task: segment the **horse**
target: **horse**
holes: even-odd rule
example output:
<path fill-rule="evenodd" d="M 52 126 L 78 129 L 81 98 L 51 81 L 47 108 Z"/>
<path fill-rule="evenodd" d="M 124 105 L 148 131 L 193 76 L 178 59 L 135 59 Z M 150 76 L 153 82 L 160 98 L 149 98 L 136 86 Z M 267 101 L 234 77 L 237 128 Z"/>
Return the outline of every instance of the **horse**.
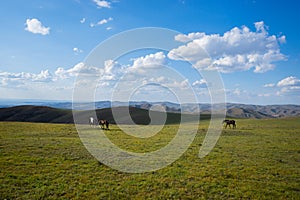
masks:
<path fill-rule="evenodd" d="M 92 117 L 89 118 L 89 123 L 91 127 L 95 127 L 96 123 L 96 120 Z"/>
<path fill-rule="evenodd" d="M 101 129 L 106 129 L 106 130 L 109 130 L 109 122 L 107 120 L 99 120 L 99 125 L 100 125 Z M 104 127 L 104 126 L 106 126 Z M 105 128 L 106 127 L 106 128 Z"/>
<path fill-rule="evenodd" d="M 223 124 L 226 123 L 225 129 L 226 129 L 228 125 L 231 129 L 231 123 L 233 125 L 233 129 L 237 128 L 236 127 L 236 123 L 235 120 L 223 120 Z"/>

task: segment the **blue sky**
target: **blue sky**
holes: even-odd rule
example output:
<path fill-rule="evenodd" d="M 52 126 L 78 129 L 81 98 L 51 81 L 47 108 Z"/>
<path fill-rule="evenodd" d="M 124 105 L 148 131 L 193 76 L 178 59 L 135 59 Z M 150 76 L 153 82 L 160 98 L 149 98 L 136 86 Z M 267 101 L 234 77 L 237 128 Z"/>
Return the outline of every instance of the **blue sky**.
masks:
<path fill-rule="evenodd" d="M 183 91 L 189 84 L 197 94 L 197 102 L 209 102 L 209 97 L 205 77 L 195 76 L 195 70 L 191 69 L 172 53 L 185 57 L 199 70 L 209 70 L 218 71 L 223 79 L 227 102 L 233 102 L 255 104 L 300 104 L 300 39 L 299 18 L 300 3 L 296 1 L 280 1 L 242 0 L 219 1 L 183 0 L 146 1 L 134 0 L 65 0 L 39 1 L 41 0 L 15 1 L 1 1 L 0 12 L 1 33 L 0 38 L 0 90 L 2 99 L 32 99 L 71 100 L 76 76 L 80 70 L 87 70 L 103 77 L 97 82 L 96 100 L 109 100 L 117 81 L 125 74 L 135 70 L 135 78 L 142 76 L 143 66 L 152 66 L 144 70 L 151 74 L 151 70 L 159 71 L 159 75 L 151 80 L 158 85 L 148 84 L 135 90 L 132 100 L 149 100 L 174 101 L 174 94 L 166 95 L 173 92 L 168 87 L 178 91 Z M 84 61 L 92 50 L 100 43 L 117 34 L 127 30 L 145 27 L 158 27 L 170 29 L 180 32 L 173 40 L 180 44 L 170 52 L 163 52 L 159 50 L 143 51 L 130 53 L 119 60 L 109 61 L 102 63 L 103 70 L 84 65 Z M 171 78 L 166 75 L 167 72 L 156 66 L 165 65 L 176 70 L 184 77 L 179 81 L 175 76 Z M 206 51 L 210 58 L 210 62 L 203 65 L 200 47 Z M 196 50 L 193 45 L 197 46 Z"/>

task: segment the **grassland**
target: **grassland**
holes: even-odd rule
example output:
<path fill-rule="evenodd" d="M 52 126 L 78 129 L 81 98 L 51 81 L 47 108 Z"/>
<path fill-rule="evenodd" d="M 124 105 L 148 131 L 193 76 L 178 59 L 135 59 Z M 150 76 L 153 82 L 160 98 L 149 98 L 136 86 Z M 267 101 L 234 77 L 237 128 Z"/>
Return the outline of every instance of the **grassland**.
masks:
<path fill-rule="evenodd" d="M 123 173 L 112 169 L 100 163 L 90 155 L 81 142 L 74 125 L 60 124 L 29 123 L 13 122 L 0 122 L 0 199 L 123 199 L 300 199 L 300 118 L 291 118 L 289 119 L 245 120 L 237 120 L 238 129 L 232 130 L 224 130 L 215 148 L 209 155 L 202 159 L 198 159 L 198 153 L 207 129 L 208 120 L 201 123 L 196 137 L 189 149 L 175 162 L 167 167 L 154 172 L 138 174 Z M 154 150 L 162 147 L 173 137 L 178 125 L 167 125 L 160 134 L 148 139 L 135 139 L 124 134 L 116 126 L 112 126 L 111 130 L 106 132 L 107 136 L 115 143 L 125 149 L 138 152 Z"/>

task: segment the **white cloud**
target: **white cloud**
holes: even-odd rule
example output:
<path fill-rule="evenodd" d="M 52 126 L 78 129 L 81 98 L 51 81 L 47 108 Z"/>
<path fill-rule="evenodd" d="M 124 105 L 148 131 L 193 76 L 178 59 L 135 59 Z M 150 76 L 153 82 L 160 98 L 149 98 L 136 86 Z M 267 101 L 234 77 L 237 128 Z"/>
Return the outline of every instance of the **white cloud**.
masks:
<path fill-rule="evenodd" d="M 112 60 L 108 60 L 104 62 L 104 72 L 103 70 L 102 74 L 100 78 L 100 81 L 108 81 L 115 80 L 117 76 L 118 78 L 123 72 L 123 67 L 117 62 Z"/>
<path fill-rule="evenodd" d="M 111 60 L 107 60 L 104 64 L 102 68 L 92 66 L 88 66 L 81 62 L 77 64 L 70 68 L 59 67 L 55 70 L 53 74 L 48 70 L 43 70 L 39 73 L 30 73 L 24 72 L 16 73 L 4 72 L 0 71 L 0 91 L 6 90 L 10 95 L 6 97 L 18 98 L 28 96 L 28 98 L 44 98 L 53 99 L 57 98 L 64 99 L 70 99 L 72 94 L 72 90 L 75 84 L 81 88 L 86 89 L 86 86 L 93 85 L 92 83 L 96 83 L 97 86 L 106 87 L 113 85 L 114 83 L 110 84 L 120 75 L 120 71 L 124 69 L 116 62 Z M 75 77 L 80 75 L 79 79 L 75 82 Z"/>
<path fill-rule="evenodd" d="M 284 55 L 280 52 L 279 43 L 285 43 L 285 36 L 277 37 L 274 35 L 269 35 L 268 29 L 263 22 L 256 22 L 255 25 L 256 31 L 251 31 L 248 27 L 244 26 L 240 28 L 236 27 L 226 32 L 222 35 L 214 34 L 209 35 L 205 33 L 191 33 L 186 35 L 180 34 L 175 36 L 175 40 L 186 43 L 183 45 L 171 50 L 168 54 L 168 58 L 175 60 L 181 60 L 185 59 L 193 64 L 196 68 L 207 70 L 218 70 L 221 72 L 226 73 L 238 71 L 245 71 L 254 68 L 254 72 L 259 73 L 271 70 L 275 68 L 274 62 L 286 59 Z"/>
<path fill-rule="evenodd" d="M 143 67 L 149 68 L 153 68 L 161 67 L 165 62 L 166 57 L 163 52 L 158 52 L 154 54 L 149 54 L 145 56 L 140 57 L 135 59 L 134 60 L 132 67 L 133 68 L 145 68 Z"/>
<path fill-rule="evenodd" d="M 79 47 L 74 47 L 73 50 L 74 53 L 77 54 L 82 53 L 84 51 L 78 48 Z"/>
<path fill-rule="evenodd" d="M 267 33 L 267 30 L 265 30 L 269 28 L 266 26 L 265 25 L 263 21 L 259 21 L 261 22 L 255 22 L 254 24 L 257 31 L 257 32 L 261 32 L 265 34 Z"/>
<path fill-rule="evenodd" d="M 138 73 L 147 73 L 147 70 L 152 69 L 158 69 L 162 67 L 162 66 L 166 64 L 166 57 L 163 52 L 158 52 L 154 54 L 149 54 L 145 56 L 140 57 L 135 59 L 133 59 L 133 63 L 131 67 L 130 67 L 127 69 L 131 72 Z"/>
<path fill-rule="evenodd" d="M 105 0 L 93 0 L 94 4 L 95 2 L 98 8 L 111 8 L 111 4 L 110 6 L 111 3 Z"/>
<path fill-rule="evenodd" d="M 120 71 L 121 73 L 123 69 L 122 67 L 119 63 L 112 60 L 108 60 L 104 62 L 104 64 L 103 68 L 100 68 L 92 66 L 88 66 L 81 62 L 77 64 L 71 68 L 67 69 L 65 69 L 61 67 L 57 68 L 55 72 L 56 79 L 65 79 L 75 77 L 79 75 L 82 76 L 86 77 L 86 78 L 88 82 L 89 77 L 91 77 L 97 79 L 97 81 L 110 81 L 115 80 L 117 76 L 120 76 Z"/>
<path fill-rule="evenodd" d="M 270 84 L 265 84 L 264 87 L 274 87 L 276 85 L 273 83 L 268 83 Z"/>
<path fill-rule="evenodd" d="M 52 81 L 52 74 L 48 71 L 50 70 L 43 70 L 38 74 L 36 75 L 32 75 L 32 77 L 33 81 L 46 82 Z"/>
<path fill-rule="evenodd" d="M 111 27 L 107 27 L 106 30 L 111 30 L 113 28 Z"/>
<path fill-rule="evenodd" d="M 275 93 L 279 96 L 290 95 L 295 95 L 300 96 L 300 79 L 294 76 L 289 76 L 279 81 L 276 86 L 281 89 Z"/>
<path fill-rule="evenodd" d="M 191 86 L 203 86 L 207 84 L 207 81 L 204 79 L 199 79 L 201 80 L 197 80 L 191 84 L 193 85 Z"/>
<path fill-rule="evenodd" d="M 108 74 L 113 74 L 113 70 L 115 66 L 116 65 L 119 63 L 112 61 L 114 60 L 106 60 L 104 63 L 104 72 Z"/>
<path fill-rule="evenodd" d="M 225 89 L 226 97 L 227 102 L 238 102 L 249 101 L 251 99 L 257 99 L 258 96 L 259 95 L 246 90 L 238 88 L 234 88 L 234 89 Z"/>
<path fill-rule="evenodd" d="M 282 44 L 286 43 L 286 36 L 284 35 L 280 37 L 279 36 L 278 41 Z"/>
<path fill-rule="evenodd" d="M 31 82 L 41 82 L 48 83 L 53 81 L 53 77 L 49 70 L 42 70 L 41 72 L 37 74 L 33 73 L 29 73 L 25 72 L 18 73 L 0 72 L 0 81 L 2 85 L 3 86 L 7 86 L 11 87 L 12 86 L 16 86 L 16 87 L 24 85 L 24 83 Z"/>
<path fill-rule="evenodd" d="M 277 86 L 281 87 L 288 86 L 300 86 L 300 79 L 297 78 L 293 76 L 290 76 L 281 80 L 277 83 Z"/>
<path fill-rule="evenodd" d="M 99 21 L 96 23 L 90 23 L 90 27 L 92 27 L 92 28 L 96 26 L 107 24 L 108 22 L 114 20 L 112 19 L 114 18 L 110 17 L 106 19 L 103 19 Z"/>
<path fill-rule="evenodd" d="M 264 87 L 274 88 L 274 95 L 276 92 L 276 95 L 280 96 L 284 96 L 289 95 L 293 96 L 295 95 L 300 97 L 300 79 L 294 76 L 291 76 L 284 78 L 276 83 L 278 84 L 271 83 L 267 84 L 265 84 Z"/>
<path fill-rule="evenodd" d="M 99 68 L 91 66 L 88 66 L 86 65 L 82 62 L 79 63 L 75 65 L 75 66 L 71 68 L 66 70 L 66 69 L 60 67 L 55 71 L 55 75 L 59 78 L 63 79 L 73 77 L 80 75 L 78 74 L 85 76 L 97 76 L 103 72 L 103 70 Z"/>
<path fill-rule="evenodd" d="M 288 95 L 292 96 L 296 96 L 300 97 L 300 86 L 292 86 L 288 87 L 282 87 L 279 92 L 278 90 L 276 94 L 279 96 L 284 96 Z"/>
<path fill-rule="evenodd" d="M 173 82 L 168 82 L 170 83 L 166 84 L 168 87 L 177 89 L 181 89 L 181 90 L 189 88 L 190 86 L 188 79 L 184 79 L 186 80 L 179 81 L 173 80 Z"/>
<path fill-rule="evenodd" d="M 112 17 L 108 17 L 110 18 L 100 20 L 100 21 L 96 24 L 101 25 L 108 23 L 108 22 L 113 20 L 113 18 Z"/>
<path fill-rule="evenodd" d="M 204 33 L 197 32 L 195 33 L 189 33 L 188 35 L 182 34 L 177 35 L 175 36 L 175 40 L 181 42 L 187 42 L 191 41 L 195 39 L 198 39 L 204 36 L 206 34 Z"/>
<path fill-rule="evenodd" d="M 87 18 L 82 18 L 80 21 L 80 23 L 85 23 L 86 19 Z"/>
<path fill-rule="evenodd" d="M 50 27 L 46 27 L 42 25 L 42 24 L 38 19 L 34 18 L 32 19 L 27 19 L 26 21 L 26 25 L 25 30 L 35 34 L 39 34 L 46 35 L 50 33 Z"/>

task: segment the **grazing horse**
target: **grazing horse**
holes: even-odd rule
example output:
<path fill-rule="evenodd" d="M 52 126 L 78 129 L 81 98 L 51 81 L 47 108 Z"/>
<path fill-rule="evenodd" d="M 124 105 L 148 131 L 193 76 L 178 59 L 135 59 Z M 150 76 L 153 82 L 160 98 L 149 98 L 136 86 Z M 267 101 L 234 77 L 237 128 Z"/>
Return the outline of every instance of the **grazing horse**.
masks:
<path fill-rule="evenodd" d="M 231 123 L 233 125 L 233 129 L 237 128 L 236 127 L 236 123 L 235 120 L 223 120 L 223 124 L 226 123 L 225 129 L 226 129 L 228 125 L 231 129 Z"/>
<path fill-rule="evenodd" d="M 89 118 L 89 123 L 91 127 L 95 127 L 96 123 L 96 120 L 92 117 Z"/>
<path fill-rule="evenodd" d="M 107 120 L 99 120 L 99 125 L 100 125 L 101 129 L 106 129 L 106 130 L 109 130 L 109 122 Z M 104 127 L 104 126 L 106 126 Z M 106 128 L 105 128 L 106 127 Z"/>

